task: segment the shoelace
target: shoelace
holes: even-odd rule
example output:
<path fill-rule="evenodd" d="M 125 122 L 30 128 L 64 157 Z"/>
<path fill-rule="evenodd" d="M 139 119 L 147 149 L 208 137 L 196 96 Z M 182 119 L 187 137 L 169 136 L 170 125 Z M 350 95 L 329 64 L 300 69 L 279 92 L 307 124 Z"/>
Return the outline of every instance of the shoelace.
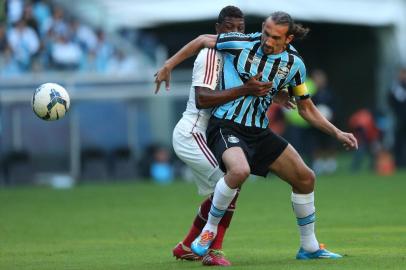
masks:
<path fill-rule="evenodd" d="M 217 250 L 214 249 L 210 250 L 210 254 L 211 254 L 218 258 L 223 258 L 225 257 L 225 253 L 221 250 Z"/>
<path fill-rule="evenodd" d="M 181 246 L 182 250 L 189 252 L 192 252 L 191 249 L 182 243 L 181 242 Z"/>
<path fill-rule="evenodd" d="M 207 245 L 209 241 L 211 241 L 214 237 L 214 233 L 209 231 L 205 231 L 201 236 L 200 241 L 199 241 L 202 246 L 203 246 Z"/>

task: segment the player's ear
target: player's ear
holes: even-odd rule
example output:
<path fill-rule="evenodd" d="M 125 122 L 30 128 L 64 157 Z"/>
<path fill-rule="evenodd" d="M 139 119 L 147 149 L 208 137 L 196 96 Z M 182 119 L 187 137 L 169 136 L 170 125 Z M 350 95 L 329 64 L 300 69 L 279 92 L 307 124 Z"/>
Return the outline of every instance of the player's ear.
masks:
<path fill-rule="evenodd" d="M 294 38 L 294 36 L 295 35 L 291 34 L 287 36 L 285 43 L 286 45 L 290 43 Z"/>

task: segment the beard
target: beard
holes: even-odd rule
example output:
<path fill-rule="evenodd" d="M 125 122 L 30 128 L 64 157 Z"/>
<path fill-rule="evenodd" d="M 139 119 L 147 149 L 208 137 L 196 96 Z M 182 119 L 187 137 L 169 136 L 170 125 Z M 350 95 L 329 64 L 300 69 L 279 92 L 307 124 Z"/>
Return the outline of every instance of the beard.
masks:
<path fill-rule="evenodd" d="M 264 45 L 263 44 L 262 49 L 265 54 L 272 54 L 274 52 L 274 48 L 273 47 L 269 47 L 269 46 Z"/>

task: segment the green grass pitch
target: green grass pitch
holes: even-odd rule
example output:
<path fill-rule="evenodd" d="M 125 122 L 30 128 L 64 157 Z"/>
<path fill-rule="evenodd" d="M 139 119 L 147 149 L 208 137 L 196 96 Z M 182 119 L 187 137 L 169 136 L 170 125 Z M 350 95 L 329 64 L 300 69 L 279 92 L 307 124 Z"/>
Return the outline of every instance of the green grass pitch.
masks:
<path fill-rule="evenodd" d="M 202 197 L 197 196 L 195 185 L 176 181 L 173 185 L 165 186 L 143 183 L 119 183 L 96 185 L 82 185 L 70 190 L 54 190 L 42 187 L 28 188 L 13 188 L 0 190 L 0 270 L 24 269 L 192 269 L 203 268 L 199 262 L 176 261 L 170 251 L 188 230 Z M 235 215 L 224 244 L 224 249 L 235 269 L 406 269 L 406 172 L 389 177 L 378 177 L 372 174 L 322 176 L 317 181 L 316 199 L 317 215 L 317 234 L 320 241 L 326 244 L 328 249 L 346 255 L 342 260 L 298 261 L 294 259 L 298 246 L 298 232 L 290 203 L 290 190 L 288 185 L 274 177 L 247 182 L 242 190 Z"/>

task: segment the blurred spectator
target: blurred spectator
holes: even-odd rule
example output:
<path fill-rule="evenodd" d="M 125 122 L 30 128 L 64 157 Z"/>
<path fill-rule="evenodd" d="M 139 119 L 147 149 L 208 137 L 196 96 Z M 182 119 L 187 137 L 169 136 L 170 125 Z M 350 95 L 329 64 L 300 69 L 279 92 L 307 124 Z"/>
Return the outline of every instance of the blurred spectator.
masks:
<path fill-rule="evenodd" d="M 394 150 L 396 165 L 399 167 L 406 168 L 406 67 L 401 67 L 398 72 L 397 79 L 393 83 L 391 88 L 389 92 L 389 101 L 392 110 L 395 116 L 395 139 Z"/>
<path fill-rule="evenodd" d="M 351 130 L 354 134 L 358 141 L 358 150 L 353 152 L 353 157 L 351 165 L 351 171 L 360 171 L 364 158 L 367 158 L 369 161 L 369 169 L 373 170 L 375 166 L 375 160 L 377 152 L 380 148 L 379 141 L 380 135 L 373 116 L 369 110 L 365 109 L 361 109 L 352 114 L 349 120 L 349 126 Z"/>
<path fill-rule="evenodd" d="M 0 52 L 1 54 L 5 52 L 8 48 L 8 44 L 7 40 L 6 31 L 5 25 L 4 25 L 0 23 Z"/>
<path fill-rule="evenodd" d="M 23 71 L 26 71 L 30 68 L 33 55 L 37 53 L 39 49 L 40 45 L 38 36 L 33 29 L 27 26 L 25 20 L 19 20 L 16 24 L 8 33 L 8 42 L 10 46 L 11 50 L 19 68 Z"/>
<path fill-rule="evenodd" d="M 150 178 L 151 176 L 151 164 L 153 163 L 154 159 L 153 155 L 159 147 L 159 146 L 155 144 L 151 144 L 147 146 L 143 152 L 140 159 L 139 158 L 139 162 L 138 166 L 140 170 L 140 175 L 144 178 Z"/>
<path fill-rule="evenodd" d="M 94 31 L 88 26 L 82 23 L 77 19 L 72 19 L 69 24 L 69 29 L 71 38 L 76 42 L 79 43 L 80 47 L 86 52 L 92 51 L 96 49 L 97 43 L 97 37 Z"/>
<path fill-rule="evenodd" d="M 20 70 L 19 66 L 13 57 L 11 50 L 6 50 L 6 52 L 0 58 L 0 64 L 2 67 L 0 70 L 0 75 L 3 76 L 11 77 L 19 75 L 22 73 L 21 68 Z"/>
<path fill-rule="evenodd" d="M 104 73 L 106 72 L 108 68 L 108 64 L 109 60 L 113 54 L 113 47 L 107 40 L 105 35 L 105 31 L 99 30 L 97 32 L 97 43 L 95 51 L 96 63 L 96 68 L 98 72 Z"/>
<path fill-rule="evenodd" d="M 393 112 L 395 116 L 395 135 L 394 150 L 393 152 L 395 156 L 396 165 L 399 167 L 406 168 L 406 67 L 403 67 L 399 70 L 397 78 L 394 82 L 389 92 L 389 101 Z"/>
<path fill-rule="evenodd" d="M 301 154 L 305 161 L 311 163 L 314 146 L 315 143 L 312 129 L 309 123 L 301 117 L 296 107 L 295 109 L 289 110 L 284 109 L 284 113 L 287 125 L 286 130 L 284 136 L 295 149 Z M 317 90 L 313 81 L 309 77 L 305 82 L 308 89 L 309 95 L 313 96 Z"/>
<path fill-rule="evenodd" d="M 39 26 L 37 21 L 34 16 L 33 11 L 33 7 L 31 3 L 28 3 L 24 8 L 23 19 L 26 23 L 26 25 L 34 30 L 38 36 L 40 35 Z"/>
<path fill-rule="evenodd" d="M 49 26 L 49 21 L 52 20 L 51 15 L 51 11 L 49 6 L 46 2 L 41 0 L 36 0 L 38 1 L 34 1 L 33 8 L 33 14 L 39 26 L 40 36 L 44 36 L 48 30 L 46 28 L 48 24 Z"/>
<path fill-rule="evenodd" d="M 23 0 L 6 0 L 6 7 L 7 21 L 9 25 L 12 25 L 16 23 L 22 19 L 23 18 L 24 2 Z"/>
<path fill-rule="evenodd" d="M 122 75 L 126 75 L 134 73 L 134 70 L 137 70 L 137 63 L 134 58 L 127 55 L 121 50 L 120 49 L 116 49 L 113 55 L 109 61 L 108 64 L 107 72 L 111 74 Z"/>
<path fill-rule="evenodd" d="M 392 175 L 395 171 L 395 162 L 391 153 L 383 148 L 378 150 L 376 160 L 375 169 L 377 174 L 382 175 Z"/>
<path fill-rule="evenodd" d="M 82 59 L 83 59 L 83 63 L 82 61 L 80 69 L 82 72 L 89 73 L 96 73 L 98 72 L 97 68 L 96 57 L 96 53 L 95 51 L 91 51 L 86 54 L 88 55 L 84 55 Z"/>
<path fill-rule="evenodd" d="M 61 36 L 67 37 L 69 34 L 69 30 L 68 25 L 64 17 L 64 13 L 63 9 L 57 6 L 54 6 L 54 7 L 51 19 L 47 20 L 44 27 L 45 32 L 52 37 L 56 37 L 57 38 Z"/>
<path fill-rule="evenodd" d="M 56 69 L 61 70 L 73 70 L 78 68 L 80 64 L 82 56 L 82 52 L 78 44 L 70 40 L 65 36 L 59 36 L 56 41 L 52 44 L 51 53 L 53 63 Z"/>
<path fill-rule="evenodd" d="M 156 52 L 159 44 L 157 39 L 155 35 L 151 33 L 144 32 L 142 35 L 138 36 L 138 44 L 140 47 L 152 61 L 156 62 Z"/>
<path fill-rule="evenodd" d="M 174 173 L 173 165 L 171 164 L 169 151 L 166 148 L 162 147 L 158 147 L 153 154 L 153 160 L 151 166 L 151 175 L 154 181 L 158 183 L 169 183 L 173 181 Z"/>
<path fill-rule="evenodd" d="M 312 167 L 316 174 L 323 174 L 325 173 L 330 174 L 335 172 L 337 168 L 337 164 L 335 154 L 335 142 L 333 138 L 325 134 L 318 129 L 312 128 L 315 143 L 312 155 L 313 157 Z M 312 99 L 314 103 L 326 119 L 334 123 L 335 99 L 334 95 L 328 85 L 328 78 L 325 72 L 320 69 L 314 69 L 310 75 L 310 80 L 313 82 L 315 90 Z"/>
<path fill-rule="evenodd" d="M 7 76 L 11 76 L 16 75 L 20 73 L 20 71 L 15 60 L 14 59 L 12 55 L 12 53 L 8 44 L 6 33 L 6 29 L 5 25 L 0 24 L 0 67 L 1 67 L 0 71 L 0 75 Z"/>

